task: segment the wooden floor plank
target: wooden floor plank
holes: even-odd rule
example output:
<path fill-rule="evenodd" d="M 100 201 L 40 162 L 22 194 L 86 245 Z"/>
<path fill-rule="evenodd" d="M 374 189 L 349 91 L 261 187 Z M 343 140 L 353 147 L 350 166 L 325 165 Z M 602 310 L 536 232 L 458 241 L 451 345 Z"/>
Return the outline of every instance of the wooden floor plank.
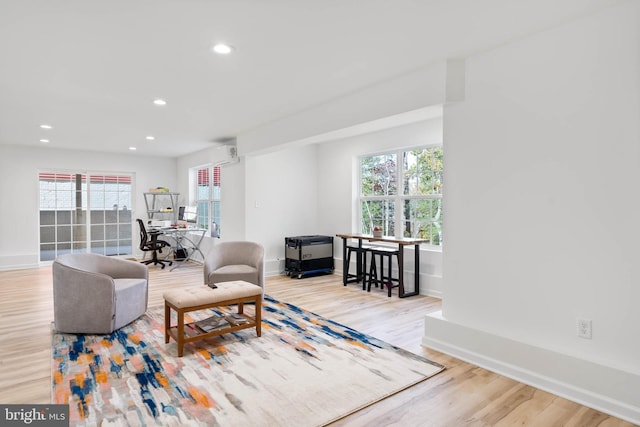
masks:
<path fill-rule="evenodd" d="M 333 426 L 424 426 L 428 427 L 463 426 L 571 426 L 628 427 L 632 424 L 504 377 L 422 346 L 424 315 L 441 309 L 441 301 L 435 298 L 418 296 L 402 299 L 396 297 L 388 298 L 383 291 L 374 288 L 369 294 L 358 284 L 342 285 L 341 278 L 335 274 L 299 279 L 282 276 L 268 278 L 265 288 L 267 294 L 277 299 L 291 303 L 428 358 L 447 367 L 445 371 L 432 378 L 336 422 Z M 4 404 L 18 403 L 43 404 L 50 403 L 50 330 L 53 314 L 51 266 L 24 270 L 0 271 L 0 402 Z M 190 263 L 173 270 L 150 267 L 149 307 L 163 305 L 162 292 L 180 287 L 203 286 L 203 274 L 201 265 Z"/>

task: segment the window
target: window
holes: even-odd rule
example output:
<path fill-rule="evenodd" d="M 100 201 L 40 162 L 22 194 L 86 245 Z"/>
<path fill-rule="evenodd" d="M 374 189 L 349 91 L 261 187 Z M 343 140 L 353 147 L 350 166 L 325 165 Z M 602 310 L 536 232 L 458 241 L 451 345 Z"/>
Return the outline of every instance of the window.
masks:
<path fill-rule="evenodd" d="M 132 219 L 131 214 L 132 202 L 132 176 L 74 173 L 41 172 L 39 176 L 40 214 L 40 261 L 54 260 L 57 255 L 78 252 L 89 252 L 107 255 L 130 255 L 132 251 Z"/>
<path fill-rule="evenodd" d="M 382 227 L 384 235 L 399 237 L 411 237 L 425 239 L 433 245 L 442 245 L 442 194 L 443 172 L 443 150 L 441 146 L 434 146 L 384 153 L 360 158 L 360 185 L 359 194 L 360 216 L 360 232 L 371 235 L 375 226 Z"/>
<path fill-rule="evenodd" d="M 215 237 L 219 236 L 220 227 L 221 199 L 221 170 L 220 166 L 206 166 L 192 169 L 192 186 L 197 208 L 197 225 L 208 230 L 215 223 L 218 230 L 210 230 L 217 233 Z"/>

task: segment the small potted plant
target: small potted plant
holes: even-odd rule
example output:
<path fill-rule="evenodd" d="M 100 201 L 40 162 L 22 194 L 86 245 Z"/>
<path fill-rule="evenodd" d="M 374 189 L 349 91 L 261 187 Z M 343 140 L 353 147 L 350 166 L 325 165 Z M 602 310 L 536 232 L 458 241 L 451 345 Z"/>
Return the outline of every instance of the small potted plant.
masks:
<path fill-rule="evenodd" d="M 383 228 L 380 226 L 374 226 L 373 231 L 373 236 L 378 238 L 382 237 L 383 233 Z"/>

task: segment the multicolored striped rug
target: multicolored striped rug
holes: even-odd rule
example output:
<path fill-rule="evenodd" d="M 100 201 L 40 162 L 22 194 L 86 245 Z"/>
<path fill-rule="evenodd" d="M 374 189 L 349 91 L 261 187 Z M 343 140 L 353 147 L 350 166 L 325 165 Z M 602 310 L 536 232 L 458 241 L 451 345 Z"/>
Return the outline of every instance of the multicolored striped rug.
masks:
<path fill-rule="evenodd" d="M 324 425 L 424 380 L 443 370 L 442 366 L 318 315 L 268 297 L 264 300 L 262 337 L 258 338 L 253 328 L 186 345 L 184 357 L 178 358 L 176 342 L 164 343 L 163 322 L 163 307 L 154 307 L 133 323 L 109 335 L 92 335 L 52 334 L 52 403 L 70 405 L 71 426 L 294 426 L 299 427 Z M 198 320 L 222 312 L 215 310 L 197 312 L 191 320 Z"/>

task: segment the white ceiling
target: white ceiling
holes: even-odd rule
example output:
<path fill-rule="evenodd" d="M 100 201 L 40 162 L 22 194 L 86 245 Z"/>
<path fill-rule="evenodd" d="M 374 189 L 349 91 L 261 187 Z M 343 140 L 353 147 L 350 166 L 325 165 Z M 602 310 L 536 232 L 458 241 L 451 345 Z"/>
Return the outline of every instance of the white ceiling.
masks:
<path fill-rule="evenodd" d="M 621 2 L 614 0 L 198 0 L 0 0 L 0 144 L 44 146 L 40 138 L 50 139 L 49 147 L 130 153 L 128 147 L 137 146 L 136 154 L 178 156 L 210 147 L 221 139 L 233 137 L 271 122 L 448 58 L 459 58 L 559 24 L 573 18 Z M 229 56 L 214 55 L 208 49 L 220 40 L 235 46 L 235 51 Z M 159 108 L 151 103 L 157 97 L 166 99 L 169 105 Z M 43 122 L 54 127 L 48 131 L 38 128 Z M 151 143 L 144 138 L 151 134 L 157 139 Z"/>

